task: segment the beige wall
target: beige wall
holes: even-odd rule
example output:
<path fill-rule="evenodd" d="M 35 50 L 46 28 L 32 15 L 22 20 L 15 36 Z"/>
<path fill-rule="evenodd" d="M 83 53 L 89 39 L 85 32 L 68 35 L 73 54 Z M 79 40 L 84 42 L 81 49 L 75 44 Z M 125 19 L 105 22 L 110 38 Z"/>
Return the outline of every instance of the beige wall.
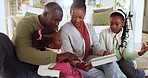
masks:
<path fill-rule="evenodd" d="M 144 9 L 144 16 L 143 27 L 143 31 L 148 33 L 148 1 L 146 0 L 145 0 Z"/>

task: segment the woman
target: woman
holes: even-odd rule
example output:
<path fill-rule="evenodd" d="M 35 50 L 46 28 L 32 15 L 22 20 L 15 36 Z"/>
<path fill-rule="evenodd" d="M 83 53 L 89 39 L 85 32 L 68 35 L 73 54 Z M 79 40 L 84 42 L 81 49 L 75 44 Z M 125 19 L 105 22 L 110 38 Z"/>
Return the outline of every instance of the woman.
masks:
<path fill-rule="evenodd" d="M 66 23 L 64 26 L 62 26 L 60 33 L 61 33 L 61 37 L 63 44 L 62 48 L 63 46 L 64 51 L 72 52 L 78 56 L 82 61 L 87 62 L 88 57 L 92 55 L 102 55 L 100 56 L 111 54 L 111 53 L 106 51 L 100 44 L 98 40 L 97 35 L 96 36 L 95 31 L 91 24 L 86 23 L 85 24 L 84 19 L 86 12 L 86 5 L 83 3 L 78 3 L 76 2 L 71 5 L 70 13 L 71 17 L 71 21 Z M 110 64 L 107 64 L 100 66 L 99 67 L 86 70 L 84 70 L 82 65 L 79 65 L 79 62 L 75 62 L 74 66 L 75 65 L 78 69 L 83 69 L 79 71 L 83 72 L 84 78 L 126 78 L 126 77 L 121 71 L 116 63 L 114 62 Z"/>
<path fill-rule="evenodd" d="M 117 62 L 119 66 L 125 75 L 129 78 L 143 78 L 143 77 L 148 75 L 148 71 L 140 70 L 135 69 L 133 61 L 134 60 L 145 53 L 148 49 L 148 41 L 145 46 L 144 42 L 141 49 L 142 50 L 137 53 L 138 52 L 133 52 L 133 45 L 132 34 L 130 30 L 128 28 L 127 30 L 128 22 L 126 20 L 126 14 L 121 10 L 113 10 L 115 11 L 111 12 L 110 17 L 110 28 L 103 30 L 100 34 L 100 42 L 106 50 L 111 52 L 116 53 L 117 58 L 118 60 Z"/>

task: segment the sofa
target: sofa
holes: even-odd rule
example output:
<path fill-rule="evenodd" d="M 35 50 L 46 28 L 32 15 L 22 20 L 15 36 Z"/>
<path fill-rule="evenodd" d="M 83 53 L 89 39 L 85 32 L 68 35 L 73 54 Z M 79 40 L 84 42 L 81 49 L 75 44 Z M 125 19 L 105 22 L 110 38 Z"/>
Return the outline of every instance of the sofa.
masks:
<path fill-rule="evenodd" d="M 101 9 L 97 10 L 99 9 L 93 11 L 93 9 L 88 7 L 87 9 L 86 16 L 85 20 L 84 21 L 88 23 L 92 23 L 93 26 L 98 36 L 99 36 L 99 33 L 102 32 L 100 31 L 109 27 L 109 22 L 108 18 L 109 16 L 109 12 L 111 11 L 109 7 L 109 10 L 105 8 Z M 13 34 L 13 30 L 14 31 L 17 24 L 20 20 L 26 16 L 37 14 L 41 14 L 43 11 L 43 9 L 37 8 L 35 8 L 31 6 L 24 4 L 22 6 L 22 12 L 23 12 L 21 16 L 11 16 L 7 17 L 7 28 L 6 26 L 7 30 L 7 35 L 8 35 L 11 40 L 12 38 Z M 63 9 L 63 18 L 59 25 L 60 27 L 66 22 L 70 20 L 70 16 L 69 12 L 70 13 L 68 9 Z M 90 9 L 92 10 L 87 10 Z M 99 12 L 94 12 L 97 11 Z M 105 21 L 106 20 L 108 21 Z M 100 21 L 102 22 L 99 22 Z"/>
<path fill-rule="evenodd" d="M 102 9 L 96 9 L 92 11 L 93 10 L 87 10 L 85 22 L 92 23 L 93 26 L 98 37 L 99 37 L 99 33 L 104 29 L 109 28 L 109 15 L 113 8 L 104 8 Z M 44 9 L 34 8 L 30 6 L 24 5 L 25 9 L 24 11 L 23 9 L 23 15 L 21 16 L 12 16 L 8 17 L 6 21 L 7 21 L 7 28 L 6 26 L 7 30 L 7 34 L 10 39 L 12 39 L 13 33 L 17 24 L 20 20 L 26 16 L 28 16 L 34 14 L 40 14 L 44 11 L 42 10 Z M 67 10 L 63 10 L 64 13 L 62 21 L 60 22 L 60 26 L 61 26 L 67 21 L 69 21 L 69 16 L 70 18 L 69 11 Z M 134 60 L 135 66 L 136 69 L 137 67 L 137 65 L 135 61 Z M 98 22 L 101 21 L 103 22 Z"/>

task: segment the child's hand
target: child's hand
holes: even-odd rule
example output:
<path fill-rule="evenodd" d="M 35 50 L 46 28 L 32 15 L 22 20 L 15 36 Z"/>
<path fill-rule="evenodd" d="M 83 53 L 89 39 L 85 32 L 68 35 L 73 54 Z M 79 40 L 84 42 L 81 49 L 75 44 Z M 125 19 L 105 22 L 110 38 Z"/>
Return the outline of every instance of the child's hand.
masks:
<path fill-rule="evenodd" d="M 113 53 L 106 51 L 105 51 L 103 54 L 103 56 L 108 55 Z"/>
<path fill-rule="evenodd" d="M 148 52 L 148 43 L 147 41 L 145 45 L 143 42 L 141 49 L 140 53 L 139 51 L 138 54 L 140 56 L 142 56 L 147 50 Z"/>
<path fill-rule="evenodd" d="M 59 78 L 65 78 L 63 73 L 61 71 L 60 74 Z"/>
<path fill-rule="evenodd" d="M 90 64 L 88 64 L 84 62 L 78 62 L 77 64 L 76 62 L 76 67 L 80 69 L 85 71 L 89 71 L 92 67 L 92 65 Z"/>

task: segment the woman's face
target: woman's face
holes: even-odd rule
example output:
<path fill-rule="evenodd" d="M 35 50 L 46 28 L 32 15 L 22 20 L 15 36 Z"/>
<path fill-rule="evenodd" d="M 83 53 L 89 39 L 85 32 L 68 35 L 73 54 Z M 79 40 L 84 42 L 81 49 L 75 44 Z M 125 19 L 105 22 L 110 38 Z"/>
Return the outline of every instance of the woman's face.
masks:
<path fill-rule="evenodd" d="M 79 8 L 75 8 L 71 10 L 71 19 L 72 23 L 76 26 L 82 26 L 83 25 L 83 21 L 85 16 L 85 13 L 83 9 Z"/>
<path fill-rule="evenodd" d="M 116 15 L 110 17 L 110 27 L 112 31 L 112 32 L 116 33 L 120 32 L 124 25 L 124 20 L 121 20 L 123 19 L 119 16 L 114 16 Z"/>

